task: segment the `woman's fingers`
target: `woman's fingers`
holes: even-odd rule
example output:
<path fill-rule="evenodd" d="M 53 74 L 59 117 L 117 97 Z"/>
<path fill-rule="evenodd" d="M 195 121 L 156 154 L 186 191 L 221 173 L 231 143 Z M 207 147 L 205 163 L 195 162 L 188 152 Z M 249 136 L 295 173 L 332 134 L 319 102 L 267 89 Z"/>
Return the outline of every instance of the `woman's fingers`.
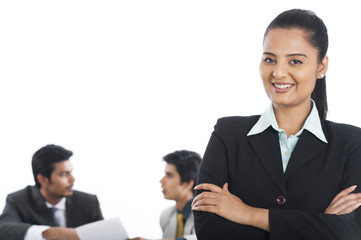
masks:
<path fill-rule="evenodd" d="M 206 190 L 211 192 L 203 192 L 197 195 L 194 199 L 192 205 L 192 207 L 198 204 L 199 200 L 206 198 L 217 198 L 219 192 L 220 193 L 222 190 L 223 189 L 214 184 L 206 183 L 202 183 L 204 184 L 200 184 L 193 188 L 196 190 Z"/>
<path fill-rule="evenodd" d="M 229 184 L 225 183 L 222 188 L 219 187 L 213 184 L 201 184 L 199 185 L 194 189 L 199 190 L 210 190 L 201 193 L 196 196 L 193 201 L 192 206 L 192 210 L 210 212 L 210 213 L 214 213 L 220 215 L 222 207 L 224 204 L 229 205 L 223 201 L 227 201 L 227 198 L 231 195 L 228 190 L 228 185 Z M 213 192 L 208 192 L 211 191 Z"/>
<path fill-rule="evenodd" d="M 335 196 L 328 207 L 326 208 L 325 213 L 330 214 L 336 214 L 338 215 L 351 213 L 359 207 L 361 203 L 361 193 L 351 193 L 355 190 L 356 186 L 357 185 L 355 185 L 345 189 Z"/>
<path fill-rule="evenodd" d="M 216 206 L 212 205 L 202 205 L 198 206 L 194 206 L 193 205 L 192 210 L 199 211 L 208 212 L 218 214 L 218 210 Z"/>
<path fill-rule="evenodd" d="M 227 182 L 224 184 L 222 189 L 226 191 L 227 192 L 229 192 L 228 187 L 228 182 Z"/>
<path fill-rule="evenodd" d="M 361 198 L 357 198 L 355 199 L 350 199 L 346 201 L 345 201 L 341 204 L 340 204 L 335 207 L 328 207 L 325 211 L 325 213 L 330 214 L 336 214 L 338 215 L 351 213 L 359 207 L 361 203 Z"/>
<path fill-rule="evenodd" d="M 201 199 L 208 198 L 216 198 L 218 197 L 217 193 L 209 192 L 204 192 L 200 194 L 195 197 L 193 201 L 192 206 L 197 202 L 201 200 Z"/>
<path fill-rule="evenodd" d="M 213 205 L 215 206 L 216 204 L 222 196 L 223 195 L 229 193 L 228 188 L 228 183 L 224 183 L 223 188 L 221 188 L 217 185 L 206 183 L 198 185 L 193 189 L 198 190 L 209 190 L 199 194 L 195 197 L 193 201 L 192 206 L 194 210 L 202 210 L 198 208 L 194 208 L 197 207 L 205 205 Z M 218 199 L 216 202 L 215 199 Z"/>
<path fill-rule="evenodd" d="M 223 189 L 218 186 L 214 184 L 206 183 L 201 184 L 197 185 L 194 189 L 197 190 L 208 190 L 214 192 L 218 192 L 223 191 L 221 190 Z"/>
<path fill-rule="evenodd" d="M 330 205 L 332 205 L 338 200 L 344 196 L 349 194 L 355 190 L 357 186 L 358 185 L 354 185 L 352 186 L 347 188 L 343 190 L 335 196 L 333 200 L 331 201 Z"/>
<path fill-rule="evenodd" d="M 197 211 L 208 212 L 216 214 L 231 221 L 241 224 L 247 224 L 253 218 L 249 217 L 252 216 L 254 208 L 250 207 L 246 204 L 238 197 L 229 192 L 227 183 L 225 183 L 222 188 L 212 184 L 202 184 L 198 185 L 195 189 L 200 190 L 208 190 L 212 192 L 203 192 L 195 197 L 194 201 L 192 204 L 192 209 Z M 268 220 L 268 214 L 267 217 Z"/>
<path fill-rule="evenodd" d="M 355 203 L 351 204 L 347 207 L 339 212 L 338 215 L 351 213 L 352 212 L 358 208 L 360 207 L 361 203 L 359 202 L 357 203 Z"/>
<path fill-rule="evenodd" d="M 205 189 L 210 190 L 212 187 L 212 189 L 218 191 L 216 192 L 203 192 L 197 195 L 194 199 L 192 203 L 192 207 L 196 205 L 200 205 L 199 202 L 200 200 L 205 199 L 215 199 L 219 197 L 219 194 L 222 189 L 215 185 L 211 184 L 202 184 L 197 186 L 197 187 L 200 186 L 200 187 L 196 189 Z M 213 188 L 213 186 L 214 186 L 217 188 Z M 214 185 L 212 186 L 209 185 Z"/>
<path fill-rule="evenodd" d="M 330 206 L 333 208 L 341 208 L 345 206 L 345 205 L 349 205 L 351 203 L 356 203 L 360 201 L 361 201 L 361 193 L 350 193 L 350 194 L 343 196 L 340 198 Z"/>
<path fill-rule="evenodd" d="M 192 207 L 203 206 L 209 205 L 216 206 L 218 202 L 217 198 L 203 198 L 201 199 L 200 199 L 192 205 Z"/>

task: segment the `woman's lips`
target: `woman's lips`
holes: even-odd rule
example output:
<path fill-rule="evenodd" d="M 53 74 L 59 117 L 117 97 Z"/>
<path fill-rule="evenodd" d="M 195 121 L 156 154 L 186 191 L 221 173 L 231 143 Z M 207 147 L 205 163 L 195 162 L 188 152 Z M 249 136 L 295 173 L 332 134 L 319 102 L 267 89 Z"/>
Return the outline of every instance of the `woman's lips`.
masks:
<path fill-rule="evenodd" d="M 288 83 L 272 83 L 273 88 L 276 92 L 281 93 L 287 92 L 291 89 L 293 88 L 294 84 Z"/>

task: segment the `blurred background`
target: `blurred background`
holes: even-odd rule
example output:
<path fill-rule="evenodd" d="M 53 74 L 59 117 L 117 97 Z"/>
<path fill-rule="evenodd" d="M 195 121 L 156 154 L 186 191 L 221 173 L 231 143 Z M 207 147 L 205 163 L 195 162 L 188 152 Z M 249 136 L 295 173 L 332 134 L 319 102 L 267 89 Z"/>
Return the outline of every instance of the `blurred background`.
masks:
<path fill-rule="evenodd" d="M 172 151 L 184 149 L 199 152 L 202 156 L 217 119 L 223 116 L 261 114 L 270 103 L 263 89 L 258 69 L 262 54 L 262 42 L 265 29 L 272 19 L 281 12 L 293 8 L 313 9 L 328 27 L 330 42 L 328 55 L 330 60 L 327 82 L 330 120 L 361 126 L 361 115 L 358 107 L 361 101 L 359 67 L 361 31 L 359 25 L 360 8 L 356 1 L 329 1 L 323 0 L 285 1 L 235 1 L 191 0 L 175 1 L 171 0 L 85 1 L 70 0 L 56 1 L 21 1 L 0 1 L 0 212 L 4 207 L 7 194 L 34 183 L 31 167 L 31 157 L 36 150 L 47 144 L 55 143 L 73 151 L 72 161 L 76 178 L 75 189 L 98 195 L 105 218 L 120 217 L 130 237 L 141 236 L 151 238 L 160 238 L 159 216 L 162 210 L 174 202 L 163 199 L 159 181 L 164 173 L 163 156 Z"/>

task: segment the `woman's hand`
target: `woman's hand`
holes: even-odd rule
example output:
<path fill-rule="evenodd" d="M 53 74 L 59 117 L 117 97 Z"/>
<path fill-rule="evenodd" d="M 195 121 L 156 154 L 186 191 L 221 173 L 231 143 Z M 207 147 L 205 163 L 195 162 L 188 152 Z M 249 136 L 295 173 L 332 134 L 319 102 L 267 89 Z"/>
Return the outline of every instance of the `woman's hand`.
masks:
<path fill-rule="evenodd" d="M 246 214 L 239 214 L 243 212 L 247 213 L 250 211 L 248 205 L 244 204 L 242 200 L 235 196 L 231 194 L 228 190 L 228 183 L 224 183 L 223 189 L 213 184 L 201 184 L 195 187 L 195 190 L 209 190 L 210 192 L 205 191 L 200 194 L 194 198 L 192 205 L 192 210 L 211 212 L 209 213 L 214 213 L 231 221 L 242 224 L 249 221 L 246 218 L 250 217 Z"/>
<path fill-rule="evenodd" d="M 355 185 L 345 189 L 336 195 L 329 205 L 326 209 L 324 213 L 329 214 L 334 214 L 338 215 L 347 214 L 352 212 L 358 208 L 361 204 L 361 193 L 350 193 L 355 190 L 357 186 Z"/>
<path fill-rule="evenodd" d="M 228 183 L 224 184 L 223 189 L 213 184 L 206 184 L 201 184 L 195 187 L 195 190 L 207 190 L 211 192 L 203 192 L 195 197 L 192 204 L 192 209 L 198 211 L 203 211 L 212 213 L 216 214 L 233 222 L 240 224 L 253 226 L 264 230 L 269 231 L 268 209 L 264 209 L 256 208 L 249 206 L 236 196 L 230 193 L 228 189 Z"/>

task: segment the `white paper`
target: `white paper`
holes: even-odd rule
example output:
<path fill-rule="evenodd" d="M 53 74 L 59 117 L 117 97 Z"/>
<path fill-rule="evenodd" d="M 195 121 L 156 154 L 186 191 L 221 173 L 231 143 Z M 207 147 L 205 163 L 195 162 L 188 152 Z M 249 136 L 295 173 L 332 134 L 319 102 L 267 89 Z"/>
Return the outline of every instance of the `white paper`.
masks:
<path fill-rule="evenodd" d="M 76 231 L 80 239 L 81 240 L 124 240 L 128 239 L 128 236 L 119 218 L 109 218 L 111 219 L 102 220 L 87 224 L 80 226 L 76 228 Z"/>

